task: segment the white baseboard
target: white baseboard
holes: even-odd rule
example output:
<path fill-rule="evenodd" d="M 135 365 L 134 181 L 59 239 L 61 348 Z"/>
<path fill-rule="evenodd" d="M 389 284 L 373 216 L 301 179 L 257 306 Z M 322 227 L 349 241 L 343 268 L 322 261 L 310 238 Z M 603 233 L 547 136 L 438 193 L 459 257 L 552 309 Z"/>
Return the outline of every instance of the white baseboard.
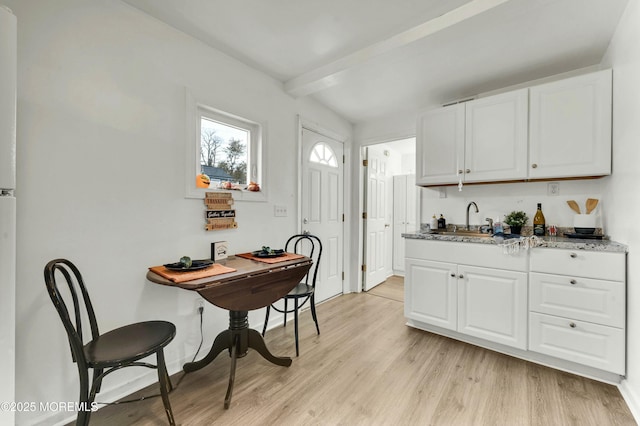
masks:
<path fill-rule="evenodd" d="M 633 416 L 636 421 L 636 423 L 640 424 L 640 398 L 632 388 L 628 384 L 628 382 L 625 378 L 618 386 L 618 388 L 629 408 Z"/>

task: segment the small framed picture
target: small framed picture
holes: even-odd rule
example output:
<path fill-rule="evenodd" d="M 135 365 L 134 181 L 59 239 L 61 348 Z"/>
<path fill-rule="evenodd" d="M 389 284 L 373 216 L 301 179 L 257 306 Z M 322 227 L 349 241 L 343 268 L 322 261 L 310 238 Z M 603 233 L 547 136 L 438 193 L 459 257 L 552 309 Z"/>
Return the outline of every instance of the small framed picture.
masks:
<path fill-rule="evenodd" d="M 222 260 L 228 257 L 228 241 L 219 241 L 211 243 L 211 260 L 216 261 Z"/>

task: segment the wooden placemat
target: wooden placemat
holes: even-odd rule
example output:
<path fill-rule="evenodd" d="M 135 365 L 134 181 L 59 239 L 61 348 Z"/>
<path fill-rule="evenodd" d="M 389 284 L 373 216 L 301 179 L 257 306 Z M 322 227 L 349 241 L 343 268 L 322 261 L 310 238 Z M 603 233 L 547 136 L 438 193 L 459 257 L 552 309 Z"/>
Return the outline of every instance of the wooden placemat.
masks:
<path fill-rule="evenodd" d="M 149 270 L 175 283 L 180 283 L 227 273 L 236 271 L 237 270 L 220 264 L 215 263 L 205 269 L 189 272 L 172 271 L 163 266 L 158 266 L 150 267 Z"/>
<path fill-rule="evenodd" d="M 265 263 L 272 264 L 292 260 L 302 258 L 305 256 L 298 254 L 285 252 L 282 256 L 270 258 L 263 258 L 254 256 L 251 252 L 246 253 L 236 254 L 236 256 L 257 261 Z"/>

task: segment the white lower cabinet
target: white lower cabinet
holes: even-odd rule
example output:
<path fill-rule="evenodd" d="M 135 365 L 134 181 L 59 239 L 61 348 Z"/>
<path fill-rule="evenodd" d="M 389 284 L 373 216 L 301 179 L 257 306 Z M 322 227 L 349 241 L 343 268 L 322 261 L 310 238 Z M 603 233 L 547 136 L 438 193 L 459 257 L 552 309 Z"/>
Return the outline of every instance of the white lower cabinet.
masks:
<path fill-rule="evenodd" d="M 626 253 L 619 253 L 549 248 L 535 248 L 515 256 L 504 255 L 500 248 L 492 245 L 411 239 L 406 239 L 405 315 L 410 325 L 541 363 L 607 381 L 614 381 L 626 373 L 626 286 L 625 281 Z"/>
<path fill-rule="evenodd" d="M 460 265 L 458 269 L 458 331 L 462 333 L 520 349 L 527 349 L 527 273 Z"/>
<path fill-rule="evenodd" d="M 625 253 L 587 252 L 576 250 L 537 248 L 530 253 L 529 300 L 529 350 L 551 356 L 622 375 L 625 375 L 625 332 L 626 310 L 625 270 L 626 258 Z"/>
<path fill-rule="evenodd" d="M 485 251 L 488 259 L 494 255 L 492 246 L 483 247 L 456 243 L 439 243 L 423 241 L 418 243 L 428 250 L 419 250 L 413 243 L 407 245 L 406 273 L 405 280 L 405 316 L 411 319 L 516 348 L 526 349 L 527 339 L 527 273 L 521 272 L 481 267 L 456 263 L 426 260 L 426 256 L 439 257 L 449 257 L 453 260 L 465 260 L 483 264 L 483 258 L 478 256 L 478 250 Z M 452 258 L 447 249 L 451 249 L 453 244 L 461 250 Z M 429 253 L 429 249 L 439 250 L 437 253 Z"/>
<path fill-rule="evenodd" d="M 457 330 L 457 307 L 456 264 L 437 262 L 420 259 L 408 258 L 405 265 L 405 316 L 422 322 L 435 325 L 450 330 Z"/>

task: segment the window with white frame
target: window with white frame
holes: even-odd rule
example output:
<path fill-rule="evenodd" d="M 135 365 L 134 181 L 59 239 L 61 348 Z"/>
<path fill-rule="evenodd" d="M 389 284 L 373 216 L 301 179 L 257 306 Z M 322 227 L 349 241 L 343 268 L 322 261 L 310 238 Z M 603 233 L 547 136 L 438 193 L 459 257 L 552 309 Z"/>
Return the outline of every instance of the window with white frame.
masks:
<path fill-rule="evenodd" d="M 239 199 L 259 200 L 264 199 L 264 189 L 262 159 L 262 127 L 259 123 L 198 103 L 188 96 L 191 106 L 188 110 L 189 133 L 187 151 L 188 160 L 187 171 L 187 196 L 200 198 L 204 197 L 204 192 L 214 190 L 240 190 L 234 198 Z M 246 191 L 249 187 L 253 191 Z"/>

